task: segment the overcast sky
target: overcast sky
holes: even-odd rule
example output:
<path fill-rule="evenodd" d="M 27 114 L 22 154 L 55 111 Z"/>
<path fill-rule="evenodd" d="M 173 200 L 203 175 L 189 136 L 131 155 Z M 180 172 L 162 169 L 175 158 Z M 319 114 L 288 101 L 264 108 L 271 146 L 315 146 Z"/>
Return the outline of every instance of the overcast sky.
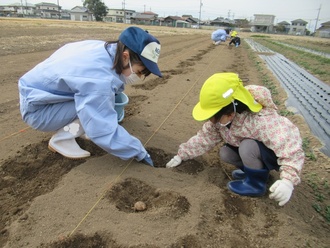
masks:
<path fill-rule="evenodd" d="M 223 17 L 232 19 L 245 18 L 249 20 L 253 20 L 254 14 L 268 14 L 275 15 L 275 23 L 283 21 L 291 21 L 297 19 L 302 19 L 308 22 L 307 28 L 313 30 L 319 12 L 318 28 L 320 23 L 330 21 L 330 0 L 228 0 L 224 1 L 216 0 L 102 0 L 108 8 L 123 8 L 125 2 L 125 9 L 135 10 L 136 12 L 151 11 L 156 13 L 161 17 L 165 17 L 171 15 L 176 15 L 181 16 L 188 13 L 194 17 L 199 18 L 201 9 L 201 20 L 212 20 L 218 17 Z M 34 4 L 42 2 L 57 3 L 64 9 L 71 9 L 76 6 L 83 6 L 83 0 L 0 0 L 0 4 L 6 4 L 20 2 L 24 4 L 26 2 Z M 199 6 L 202 1 L 202 7 Z"/>

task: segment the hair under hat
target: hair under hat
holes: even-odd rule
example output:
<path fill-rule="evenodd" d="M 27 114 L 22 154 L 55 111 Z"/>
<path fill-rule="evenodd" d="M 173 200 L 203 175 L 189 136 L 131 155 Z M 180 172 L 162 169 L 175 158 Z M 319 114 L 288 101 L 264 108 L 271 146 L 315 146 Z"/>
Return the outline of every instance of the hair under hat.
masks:
<path fill-rule="evenodd" d="M 146 68 L 152 73 L 160 77 L 163 77 L 159 69 L 157 64 L 160 53 L 161 46 L 159 41 L 157 39 L 141 28 L 132 26 L 126 29 L 120 34 L 119 39 L 124 45 L 137 54 L 143 63 Z"/>

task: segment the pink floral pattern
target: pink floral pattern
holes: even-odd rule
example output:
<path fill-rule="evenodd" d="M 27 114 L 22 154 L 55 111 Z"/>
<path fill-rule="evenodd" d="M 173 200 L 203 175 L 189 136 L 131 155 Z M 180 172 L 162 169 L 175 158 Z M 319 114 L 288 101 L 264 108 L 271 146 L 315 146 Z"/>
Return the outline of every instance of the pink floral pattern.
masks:
<path fill-rule="evenodd" d="M 295 186 L 300 183 L 300 174 L 303 167 L 305 157 L 302 148 L 302 141 L 299 130 L 291 121 L 284 117 L 279 115 L 276 110 L 277 108 L 271 99 L 271 95 L 268 89 L 262 86 L 251 85 L 246 87 L 258 102 L 263 105 L 263 109 L 257 113 L 248 112 L 246 111 L 241 114 L 237 113 L 231 125 L 230 129 L 223 127 L 218 123 L 214 125 L 209 121 L 205 122 L 201 130 L 194 136 L 190 138 L 187 142 L 180 145 L 178 155 L 184 160 L 192 159 L 209 151 L 219 143 L 223 141 L 231 145 L 238 147 L 243 139 L 249 138 L 263 142 L 266 146 L 274 151 L 278 158 L 278 163 L 280 166 L 280 178 L 291 180 Z"/>

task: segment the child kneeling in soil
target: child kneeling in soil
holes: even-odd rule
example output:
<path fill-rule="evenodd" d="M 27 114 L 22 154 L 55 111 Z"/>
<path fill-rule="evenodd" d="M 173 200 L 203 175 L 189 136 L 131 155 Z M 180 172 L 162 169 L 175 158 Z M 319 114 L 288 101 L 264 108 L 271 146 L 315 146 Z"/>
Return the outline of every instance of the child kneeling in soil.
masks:
<path fill-rule="evenodd" d="M 241 43 L 240 37 L 236 36 L 237 37 L 233 37 L 229 43 L 229 47 L 232 43 L 233 45 L 234 43 L 235 47 L 238 47 Z"/>
<path fill-rule="evenodd" d="M 302 148 L 302 141 L 298 128 L 286 118 L 278 114 L 276 105 L 272 101 L 270 91 L 263 86 L 251 85 L 244 87 L 240 78 L 234 73 L 217 73 L 206 80 L 200 92 L 200 101 L 193 109 L 193 117 L 198 121 L 206 121 L 200 131 L 186 142 L 181 144 L 177 154 L 167 163 L 166 168 L 177 167 L 183 161 L 197 157 L 209 151 L 222 141 L 226 144 L 220 148 L 219 154 L 222 160 L 238 167 L 231 173 L 234 180 L 226 184 L 229 190 L 242 196 L 261 196 L 265 194 L 267 182 L 270 170 L 280 171 L 280 178 L 269 189 L 271 193 L 269 197 L 276 200 L 281 207 L 288 202 L 291 196 L 295 185 L 300 183 L 299 175 L 303 167 L 305 157 Z"/>

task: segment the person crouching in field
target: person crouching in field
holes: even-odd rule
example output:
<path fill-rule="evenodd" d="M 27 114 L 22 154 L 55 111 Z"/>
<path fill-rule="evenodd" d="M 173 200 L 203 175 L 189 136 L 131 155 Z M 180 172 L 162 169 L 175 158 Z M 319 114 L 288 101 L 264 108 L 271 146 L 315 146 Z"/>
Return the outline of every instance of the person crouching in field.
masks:
<path fill-rule="evenodd" d="M 229 43 L 229 47 L 232 44 L 236 45 L 234 46 L 237 47 L 241 44 L 240 36 L 239 38 L 237 31 L 233 30 L 230 33 L 231 41 Z"/>
<path fill-rule="evenodd" d="M 236 48 L 237 47 L 241 44 L 241 42 L 240 38 L 241 37 L 237 36 L 230 39 L 232 40 L 229 42 L 229 46 L 232 44 L 234 44 Z"/>
<path fill-rule="evenodd" d="M 263 196 L 266 192 L 266 186 L 270 170 L 280 171 L 280 178 L 269 189 L 271 193 L 269 197 L 278 201 L 280 206 L 286 204 L 291 197 L 295 185 L 300 183 L 300 175 L 304 162 L 304 153 L 302 149 L 302 140 L 298 128 L 286 118 L 278 114 L 276 105 L 272 101 L 270 91 L 263 86 L 251 85 L 244 87 L 240 78 L 234 73 L 216 73 L 206 80 L 200 92 L 200 100 L 193 110 L 193 117 L 198 121 L 206 121 L 200 131 L 186 142 L 180 145 L 177 154 L 166 164 L 167 168 L 177 167 L 183 161 L 197 157 L 209 151 L 222 141 L 226 144 L 220 148 L 219 156 L 222 160 L 237 167 L 232 173 L 233 180 L 227 184 L 228 189 L 237 194 L 245 196 Z"/>
<path fill-rule="evenodd" d="M 75 139 L 86 134 L 89 139 L 101 148 L 113 155 L 125 160 L 133 158 L 153 166 L 153 161 L 140 141 L 135 137 L 129 134 L 118 122 L 118 114 L 115 108 L 115 101 L 116 95 L 124 91 L 126 84 L 139 82 L 152 73 L 160 77 L 162 76 L 157 64 L 160 53 L 160 44 L 158 40 L 146 31 L 132 26 L 124 30 L 117 41 L 108 42 L 97 40 L 87 40 L 67 44 L 59 49 L 48 58 L 36 66 L 20 78 L 18 84 L 20 100 L 20 109 L 23 120 L 34 129 L 46 132 L 57 131 L 50 140 L 48 146 L 50 150 L 72 159 L 78 159 L 90 156 L 90 152 L 82 149 L 77 143 Z"/>
<path fill-rule="evenodd" d="M 218 45 L 222 42 L 225 42 L 228 37 L 230 37 L 229 34 L 230 30 L 229 29 L 223 30 L 225 29 L 219 29 L 217 30 L 213 32 L 212 31 L 211 38 L 212 40 L 214 45 Z"/>

